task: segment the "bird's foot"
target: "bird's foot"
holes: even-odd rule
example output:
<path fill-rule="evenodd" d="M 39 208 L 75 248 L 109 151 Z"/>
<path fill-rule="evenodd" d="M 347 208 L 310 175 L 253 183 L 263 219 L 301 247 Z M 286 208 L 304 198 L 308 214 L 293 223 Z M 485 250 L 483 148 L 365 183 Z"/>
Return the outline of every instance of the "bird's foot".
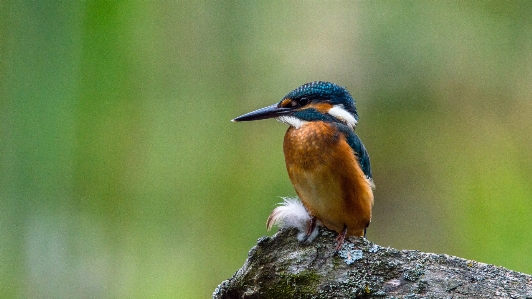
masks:
<path fill-rule="evenodd" d="M 305 234 L 302 239 L 301 242 L 308 242 L 306 241 L 312 242 L 312 241 L 316 236 L 315 234 L 313 237 L 313 234 L 316 228 L 317 222 L 317 220 L 315 216 L 311 216 L 311 217 L 307 222 L 307 224 Z"/>
<path fill-rule="evenodd" d="M 339 233 L 336 239 L 337 244 L 336 245 L 334 254 L 336 255 L 342 247 L 344 243 L 347 232 L 347 226 L 344 225 L 344 226 L 343 230 Z"/>
<path fill-rule="evenodd" d="M 315 229 L 316 227 L 316 217 L 314 216 L 312 216 L 308 222 L 306 233 L 307 239 L 309 235 L 310 236 Z"/>

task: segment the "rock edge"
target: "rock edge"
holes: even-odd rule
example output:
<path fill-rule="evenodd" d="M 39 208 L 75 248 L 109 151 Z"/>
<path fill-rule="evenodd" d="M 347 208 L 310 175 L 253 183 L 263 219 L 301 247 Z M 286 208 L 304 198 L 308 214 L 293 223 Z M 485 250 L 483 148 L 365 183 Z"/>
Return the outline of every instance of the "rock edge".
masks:
<path fill-rule="evenodd" d="M 413 250 L 400 250 L 382 247 L 362 238 L 349 238 L 338 254 L 334 256 L 334 249 L 336 233 L 322 228 L 319 237 L 311 244 L 299 243 L 296 238 L 297 231 L 293 229 L 282 229 L 272 237 L 263 237 L 259 239 L 257 245 L 251 249 L 244 265 L 229 279 L 221 283 L 213 293 L 213 298 L 379 298 L 527 298 L 532 299 L 532 276 L 495 266 L 443 254 L 426 253 Z"/>

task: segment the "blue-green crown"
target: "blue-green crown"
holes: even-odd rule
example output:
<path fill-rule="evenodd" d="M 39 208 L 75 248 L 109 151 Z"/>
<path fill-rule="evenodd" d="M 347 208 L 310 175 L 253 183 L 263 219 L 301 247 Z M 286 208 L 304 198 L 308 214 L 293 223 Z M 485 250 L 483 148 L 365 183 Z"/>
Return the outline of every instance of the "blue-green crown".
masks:
<path fill-rule="evenodd" d="M 331 104 L 335 105 L 340 104 L 344 106 L 344 109 L 351 113 L 357 121 L 359 118 L 356 109 L 355 102 L 353 98 L 345 88 L 330 82 L 316 81 L 314 82 L 307 83 L 295 89 L 286 95 L 284 99 L 288 98 L 293 99 L 304 97 L 309 97 L 310 99 L 323 98 L 324 100 L 328 100 Z"/>

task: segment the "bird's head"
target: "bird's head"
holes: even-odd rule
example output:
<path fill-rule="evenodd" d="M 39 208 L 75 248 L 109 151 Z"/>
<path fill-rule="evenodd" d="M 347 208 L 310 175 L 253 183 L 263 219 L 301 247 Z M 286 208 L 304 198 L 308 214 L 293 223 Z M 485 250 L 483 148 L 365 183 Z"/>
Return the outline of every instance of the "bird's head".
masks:
<path fill-rule="evenodd" d="M 342 123 L 354 129 L 358 120 L 358 116 L 353 98 L 345 88 L 329 82 L 317 81 L 302 85 L 286 95 L 279 103 L 253 111 L 233 119 L 234 122 L 243 121 L 248 121 L 273 118 L 297 128 L 307 122 L 318 121 L 326 121 Z"/>

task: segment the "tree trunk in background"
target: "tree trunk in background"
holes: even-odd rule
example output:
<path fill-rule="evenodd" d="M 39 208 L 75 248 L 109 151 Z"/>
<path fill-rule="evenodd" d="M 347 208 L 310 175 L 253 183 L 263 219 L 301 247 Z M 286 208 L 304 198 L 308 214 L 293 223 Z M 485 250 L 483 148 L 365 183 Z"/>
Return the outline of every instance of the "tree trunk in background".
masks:
<path fill-rule="evenodd" d="M 336 234 L 321 227 L 320 236 L 311 244 L 297 243 L 295 230 L 282 230 L 272 237 L 262 237 L 251 251 L 243 267 L 235 273 L 233 277 L 221 283 L 213 294 L 213 298 L 398 298 L 532 298 L 532 276 L 509 270 L 504 268 L 442 254 L 425 253 L 412 250 L 399 250 L 381 247 L 362 238 L 350 238 L 336 256 L 333 255 Z"/>

